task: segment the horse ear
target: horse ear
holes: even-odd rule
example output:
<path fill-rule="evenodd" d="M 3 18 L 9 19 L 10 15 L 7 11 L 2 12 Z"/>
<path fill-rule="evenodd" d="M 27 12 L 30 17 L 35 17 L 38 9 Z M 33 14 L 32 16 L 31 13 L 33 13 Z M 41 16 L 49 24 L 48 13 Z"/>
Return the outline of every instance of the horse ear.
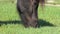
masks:
<path fill-rule="evenodd" d="M 40 5 L 43 11 L 45 4 L 45 0 L 40 0 Z"/>

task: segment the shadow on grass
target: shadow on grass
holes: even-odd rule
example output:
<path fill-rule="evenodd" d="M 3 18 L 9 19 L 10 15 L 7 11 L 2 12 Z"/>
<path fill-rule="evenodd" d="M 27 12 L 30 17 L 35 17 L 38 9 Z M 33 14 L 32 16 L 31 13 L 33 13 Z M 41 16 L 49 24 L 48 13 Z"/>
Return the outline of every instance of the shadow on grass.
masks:
<path fill-rule="evenodd" d="M 3 24 L 7 25 L 8 24 L 23 24 L 23 22 L 21 21 L 16 20 L 14 21 L 0 21 L 0 26 L 4 25 Z M 40 19 L 38 21 L 38 27 L 39 27 L 42 26 L 40 27 L 47 26 L 54 26 L 54 25 L 44 20 Z"/>
<path fill-rule="evenodd" d="M 23 22 L 21 21 L 15 20 L 13 21 L 0 21 L 0 25 L 5 24 L 5 25 L 10 24 L 23 24 Z"/>
<path fill-rule="evenodd" d="M 56 26 L 47 21 L 40 19 L 38 21 L 38 27 L 49 26 Z"/>

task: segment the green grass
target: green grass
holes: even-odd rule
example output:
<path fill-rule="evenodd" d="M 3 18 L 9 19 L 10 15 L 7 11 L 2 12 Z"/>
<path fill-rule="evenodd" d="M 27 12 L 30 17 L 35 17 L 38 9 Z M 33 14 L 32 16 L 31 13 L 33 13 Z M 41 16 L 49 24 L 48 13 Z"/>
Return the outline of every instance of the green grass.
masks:
<path fill-rule="evenodd" d="M 11 25 L 4 25 L 0 27 L 0 34 L 60 34 L 60 27 L 47 27 L 35 28 L 37 29 L 33 28 L 25 28 L 20 25 L 16 24 L 17 25 L 13 24 Z"/>
<path fill-rule="evenodd" d="M 50 6 L 46 6 L 44 9 L 44 10 L 43 12 L 39 6 L 38 12 L 38 16 L 40 20 L 41 19 L 50 23 L 54 25 L 56 25 L 56 27 L 51 26 L 53 27 L 47 26 L 46 26 L 38 28 L 23 28 L 25 27 L 21 24 L 8 24 L 6 25 L 4 24 L 0 26 L 0 34 L 60 34 L 60 7 L 56 7 L 52 6 L 54 7 Z M 0 21 L 13 21 L 15 20 L 19 21 L 20 19 L 18 13 L 16 9 L 16 4 L 9 2 L 0 2 Z M 9 23 L 11 22 L 7 22 Z M 0 23 L 1 23 L 2 22 L 0 22 Z M 16 23 L 17 23 L 17 22 L 16 21 Z"/>
<path fill-rule="evenodd" d="M 39 13 L 38 11 L 39 15 L 38 13 L 39 19 L 42 19 L 48 21 L 53 24 L 59 26 L 60 26 L 60 7 L 52 6 L 46 6 L 44 9 L 44 11 L 42 11 L 39 9 L 38 8 Z M 39 8 L 40 8 L 40 7 L 39 6 Z"/>
<path fill-rule="evenodd" d="M 60 4 L 60 0 L 55 0 L 55 3 Z"/>
<path fill-rule="evenodd" d="M 14 3 L 13 4 L 10 2 L 0 2 L 0 20 L 12 20 L 19 19 L 19 17 L 17 13 L 16 7 Z"/>

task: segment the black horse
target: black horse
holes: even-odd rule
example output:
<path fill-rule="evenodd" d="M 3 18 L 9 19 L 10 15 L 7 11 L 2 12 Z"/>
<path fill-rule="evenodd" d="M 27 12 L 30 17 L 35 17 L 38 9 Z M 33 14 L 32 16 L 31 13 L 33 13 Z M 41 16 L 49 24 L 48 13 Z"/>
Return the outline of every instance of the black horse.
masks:
<path fill-rule="evenodd" d="M 17 0 L 17 9 L 21 18 L 21 19 L 23 22 L 25 27 L 31 27 L 29 26 L 34 27 L 38 27 L 38 16 L 37 9 L 38 11 L 39 1 L 42 7 L 43 6 L 45 2 L 45 0 Z"/>

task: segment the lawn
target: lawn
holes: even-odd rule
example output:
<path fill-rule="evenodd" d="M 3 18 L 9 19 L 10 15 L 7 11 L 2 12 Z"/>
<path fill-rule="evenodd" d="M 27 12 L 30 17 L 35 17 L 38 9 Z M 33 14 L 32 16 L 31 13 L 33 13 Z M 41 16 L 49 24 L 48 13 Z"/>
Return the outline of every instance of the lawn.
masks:
<path fill-rule="evenodd" d="M 0 25 L 1 23 L 0 30 L 0 34 L 60 34 L 60 7 L 52 6 L 45 6 L 44 10 L 43 12 L 39 6 L 38 10 L 38 14 L 39 22 L 41 21 L 41 27 L 39 28 L 31 28 L 33 27 L 27 28 L 23 28 L 25 27 L 21 24 L 20 23 L 21 21 L 19 17 L 18 13 L 16 9 L 16 4 L 15 3 L 7 2 L 0 2 Z M 53 26 L 49 26 L 49 24 L 55 25 Z M 43 22 L 44 22 L 44 23 L 43 24 Z M 12 24 L 13 23 L 15 24 Z M 48 23 L 48 24 L 47 25 L 47 23 Z M 47 26 L 44 26 L 45 25 Z"/>

